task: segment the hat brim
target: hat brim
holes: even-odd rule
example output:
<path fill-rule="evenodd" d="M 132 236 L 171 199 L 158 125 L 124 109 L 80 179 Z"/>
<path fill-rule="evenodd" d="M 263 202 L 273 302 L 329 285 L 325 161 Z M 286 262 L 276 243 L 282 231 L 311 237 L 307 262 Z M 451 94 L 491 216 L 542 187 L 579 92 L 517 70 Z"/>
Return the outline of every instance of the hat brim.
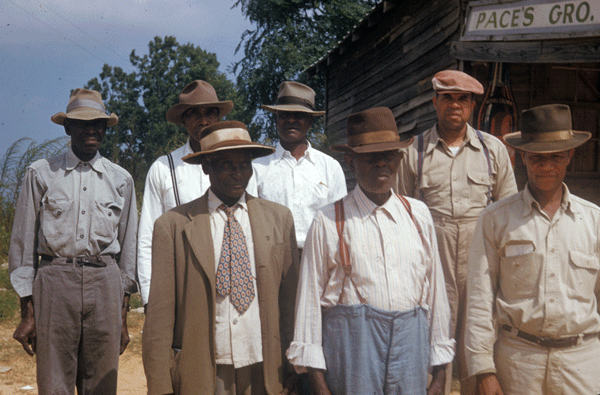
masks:
<path fill-rule="evenodd" d="M 229 140 L 216 145 L 209 150 L 192 153 L 182 158 L 183 161 L 190 164 L 202 164 L 204 157 L 208 154 L 223 151 L 237 149 L 247 149 L 251 150 L 252 159 L 266 156 L 275 152 L 275 148 L 262 145 L 258 143 L 250 142 L 246 140 Z"/>
<path fill-rule="evenodd" d="M 510 146 L 515 149 L 522 151 L 536 153 L 549 153 L 565 151 L 579 147 L 588 141 L 591 137 L 591 133 L 584 131 L 576 131 L 572 130 L 573 136 L 570 140 L 540 141 L 523 141 L 520 131 L 504 135 L 503 140 Z"/>
<path fill-rule="evenodd" d="M 270 112 L 275 113 L 279 111 L 296 112 L 301 112 L 308 113 L 314 116 L 321 116 L 325 114 L 325 111 L 317 111 L 311 110 L 304 106 L 296 104 L 284 104 L 280 105 L 262 105 L 261 107 L 262 109 Z"/>
<path fill-rule="evenodd" d="M 227 115 L 233 108 L 233 101 L 224 101 L 222 102 L 203 103 L 195 104 L 189 104 L 179 103 L 174 105 L 168 109 L 166 115 L 166 119 L 170 122 L 177 125 L 183 125 L 182 116 L 185 111 L 190 108 L 205 108 L 214 107 L 219 109 L 219 117 L 223 117 Z"/>
<path fill-rule="evenodd" d="M 352 147 L 346 144 L 342 145 L 336 145 L 330 146 L 330 150 L 337 152 L 341 152 L 349 154 L 352 153 L 365 153 L 382 152 L 405 148 L 412 144 L 414 137 L 404 141 L 388 142 L 361 145 Z"/>
<path fill-rule="evenodd" d="M 51 121 L 56 124 L 60 125 L 64 125 L 65 118 L 66 119 L 84 120 L 107 119 L 107 127 L 112 127 L 118 123 L 118 117 L 116 114 L 112 113 L 109 115 L 99 111 L 95 109 L 84 107 L 80 107 L 82 108 L 75 109 L 66 114 L 62 112 L 55 114 L 51 117 Z"/>

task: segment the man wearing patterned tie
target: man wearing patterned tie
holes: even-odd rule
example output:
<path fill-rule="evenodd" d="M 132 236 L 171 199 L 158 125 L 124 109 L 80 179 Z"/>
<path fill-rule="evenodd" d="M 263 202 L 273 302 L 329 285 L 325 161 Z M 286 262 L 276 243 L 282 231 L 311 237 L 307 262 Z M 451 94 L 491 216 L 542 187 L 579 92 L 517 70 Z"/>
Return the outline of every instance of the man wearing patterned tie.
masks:
<path fill-rule="evenodd" d="M 200 198 L 171 210 L 159 218 L 154 226 L 152 260 L 152 276 L 143 339 L 143 357 L 149 394 L 289 394 L 296 376 L 282 354 L 289 345 L 293 334 L 293 317 L 298 271 L 298 255 L 292 213 L 284 206 L 251 196 L 244 191 L 252 174 L 252 159 L 270 154 L 273 149 L 251 141 L 245 125 L 235 121 L 227 121 L 208 126 L 201 134 L 201 151 L 182 158 L 188 163 L 201 164 L 211 183 L 209 190 Z"/>

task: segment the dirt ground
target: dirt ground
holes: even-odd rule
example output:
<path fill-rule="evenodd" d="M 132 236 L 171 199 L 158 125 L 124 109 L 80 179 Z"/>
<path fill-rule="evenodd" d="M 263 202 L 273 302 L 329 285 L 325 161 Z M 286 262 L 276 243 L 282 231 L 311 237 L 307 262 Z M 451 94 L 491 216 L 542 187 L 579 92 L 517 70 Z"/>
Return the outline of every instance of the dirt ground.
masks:
<path fill-rule="evenodd" d="M 35 359 L 26 354 L 19 343 L 12 338 L 12 334 L 17 325 L 17 321 L 0 325 L 0 395 L 38 395 L 37 388 L 35 366 Z M 128 314 L 128 328 L 131 341 L 119 362 L 118 385 L 118 395 L 143 395 L 147 393 L 145 376 L 142 364 L 141 351 L 141 343 L 143 320 L 143 315 L 132 311 Z M 453 390 L 450 395 L 459 395 L 458 391 Z M 453 389 L 458 388 L 458 384 L 453 382 Z M 8 372 L 3 372 L 3 368 L 11 368 Z M 32 387 L 31 389 L 22 389 L 27 386 Z"/>

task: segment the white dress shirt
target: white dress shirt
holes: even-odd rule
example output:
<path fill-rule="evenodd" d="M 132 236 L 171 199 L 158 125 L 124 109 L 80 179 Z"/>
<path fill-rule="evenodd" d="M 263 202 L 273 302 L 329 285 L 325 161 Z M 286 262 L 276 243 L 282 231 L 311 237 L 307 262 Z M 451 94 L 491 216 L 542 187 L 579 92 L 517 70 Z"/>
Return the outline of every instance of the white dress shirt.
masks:
<path fill-rule="evenodd" d="M 421 306 L 427 310 L 430 334 L 430 364 L 434 366 L 451 362 L 454 355 L 454 341 L 450 336 L 450 313 L 431 215 L 423 203 L 415 199 L 408 198 L 416 221 L 420 224 L 425 240 L 424 246 L 415 225 L 398 197 L 394 194 L 383 206 L 377 206 L 357 187 L 344 198 L 345 222 L 344 238 L 349 251 L 353 279 L 360 293 L 371 306 L 388 311 L 405 311 Z M 306 367 L 326 369 L 322 346 L 322 310 L 337 305 L 342 289 L 344 271 L 339 258 L 339 237 L 336 229 L 334 205 L 328 205 L 317 213 L 308 235 L 302 258 L 296 305 L 296 319 L 294 339 L 286 354 L 298 372 L 304 372 Z M 345 282 L 343 304 L 352 305 L 361 304 L 350 280 Z"/>
<path fill-rule="evenodd" d="M 229 295 L 224 297 L 216 293 L 215 322 L 215 363 L 233 365 L 236 369 L 262 361 L 261 323 L 260 319 L 258 297 L 254 298 L 248 309 L 241 315 L 231 302 Z M 225 212 L 218 208 L 223 202 L 209 189 L 208 196 L 208 205 L 214 249 L 215 267 L 215 274 L 218 269 L 223 241 L 224 229 L 227 222 L 227 216 Z M 256 270 L 253 241 L 245 194 L 238 201 L 239 207 L 234 210 L 234 216 L 239 223 L 244 234 L 250 262 L 253 286 L 256 291 Z"/>
<path fill-rule="evenodd" d="M 327 155 L 315 149 L 309 144 L 304 156 L 297 160 L 278 143 L 273 154 L 254 160 L 253 164 L 256 177 L 258 197 L 281 204 L 289 208 L 293 215 L 298 246 L 303 249 L 308 230 L 317 210 L 328 204 L 340 199 L 347 194 L 345 177 L 339 162 Z"/>
<path fill-rule="evenodd" d="M 143 201 L 139 223 L 138 238 L 137 265 L 141 299 L 143 304 L 147 304 L 150 287 L 152 266 L 151 264 L 152 237 L 154 222 L 163 214 L 176 206 L 175 197 L 171 173 L 167 156 L 160 156 L 151 166 L 146 178 Z M 202 196 L 210 186 L 209 176 L 204 173 L 201 165 L 185 163 L 182 159 L 186 155 L 194 153 L 188 140 L 185 145 L 171 152 L 174 165 L 178 191 L 181 204 L 187 203 Z M 247 191 L 253 195 L 257 194 L 256 189 L 255 177 L 252 177 L 248 186 Z"/>

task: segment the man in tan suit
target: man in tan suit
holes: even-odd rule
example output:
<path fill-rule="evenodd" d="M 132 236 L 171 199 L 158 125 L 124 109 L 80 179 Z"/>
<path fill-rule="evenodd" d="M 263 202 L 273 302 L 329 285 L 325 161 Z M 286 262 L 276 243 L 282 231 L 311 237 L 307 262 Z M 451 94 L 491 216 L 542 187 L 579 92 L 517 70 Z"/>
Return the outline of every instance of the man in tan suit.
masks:
<path fill-rule="evenodd" d="M 202 164 L 204 172 L 210 176 L 211 188 L 200 198 L 175 208 L 161 216 L 154 225 L 152 260 L 152 274 L 147 313 L 143 335 L 143 358 L 149 394 L 289 394 L 295 380 L 295 374 L 283 355 L 293 336 L 294 307 L 298 273 L 298 255 L 292 213 L 284 206 L 248 195 L 245 190 L 252 173 L 252 159 L 272 153 L 273 149 L 251 141 L 245 125 L 235 121 L 226 121 L 209 126 L 201 133 L 201 150 L 182 159 L 188 163 Z"/>

